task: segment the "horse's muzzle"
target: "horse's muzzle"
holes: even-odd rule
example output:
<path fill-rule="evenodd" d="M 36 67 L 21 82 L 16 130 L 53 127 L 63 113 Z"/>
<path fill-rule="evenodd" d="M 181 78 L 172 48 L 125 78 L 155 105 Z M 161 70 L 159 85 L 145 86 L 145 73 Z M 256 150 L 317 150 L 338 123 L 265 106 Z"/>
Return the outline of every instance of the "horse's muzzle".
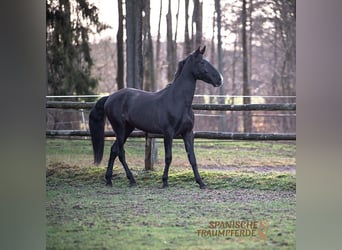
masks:
<path fill-rule="evenodd" d="M 214 88 L 215 87 L 219 87 L 223 85 L 223 78 L 221 74 L 219 74 L 219 79 L 213 83 Z"/>

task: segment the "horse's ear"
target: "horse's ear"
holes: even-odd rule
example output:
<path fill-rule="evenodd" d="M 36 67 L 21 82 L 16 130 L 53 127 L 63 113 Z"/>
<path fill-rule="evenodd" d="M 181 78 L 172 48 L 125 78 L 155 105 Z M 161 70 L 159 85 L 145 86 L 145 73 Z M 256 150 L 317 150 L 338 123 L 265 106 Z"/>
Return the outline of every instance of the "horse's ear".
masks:
<path fill-rule="evenodd" d="M 200 50 L 200 53 L 203 55 L 205 51 L 206 47 L 205 44 L 202 50 Z"/>
<path fill-rule="evenodd" d="M 195 52 L 196 55 L 201 53 L 200 45 Z"/>
<path fill-rule="evenodd" d="M 203 55 L 205 51 L 206 47 L 205 45 L 202 50 L 200 45 L 195 52 L 195 55 L 202 54 Z"/>

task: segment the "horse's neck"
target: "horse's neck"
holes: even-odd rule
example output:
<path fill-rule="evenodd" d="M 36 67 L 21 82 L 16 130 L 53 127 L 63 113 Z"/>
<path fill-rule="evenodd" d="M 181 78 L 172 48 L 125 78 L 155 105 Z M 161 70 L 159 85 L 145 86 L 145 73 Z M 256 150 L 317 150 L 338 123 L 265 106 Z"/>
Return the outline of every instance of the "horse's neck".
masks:
<path fill-rule="evenodd" d="M 182 74 L 176 79 L 172 85 L 172 93 L 175 99 L 177 99 L 177 102 L 181 102 L 184 101 L 184 105 L 187 107 L 191 107 L 192 101 L 194 96 L 196 85 L 196 79 L 191 75 Z"/>

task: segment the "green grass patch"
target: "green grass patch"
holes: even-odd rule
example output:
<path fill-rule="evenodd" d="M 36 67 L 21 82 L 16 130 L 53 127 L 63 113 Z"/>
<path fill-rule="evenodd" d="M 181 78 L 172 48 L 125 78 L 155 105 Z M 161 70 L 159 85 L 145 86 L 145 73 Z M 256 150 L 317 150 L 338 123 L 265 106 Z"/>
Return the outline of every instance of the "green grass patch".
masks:
<path fill-rule="evenodd" d="M 131 188 L 120 163 L 116 161 L 114 168 L 113 187 L 109 188 L 104 185 L 105 163 L 98 167 L 92 166 L 92 154 L 90 142 L 78 140 L 47 140 L 46 153 L 46 210 L 47 226 L 46 241 L 47 249 L 236 249 L 240 248 L 255 249 L 295 249 L 296 201 L 296 184 L 295 173 L 287 171 L 259 171 L 258 167 L 268 166 L 268 168 L 291 165 L 295 165 L 295 144 L 291 143 L 240 142 L 204 141 L 197 141 L 195 147 L 200 174 L 210 189 L 204 190 L 199 189 L 187 160 L 182 144 L 176 142 L 173 151 L 174 158 L 169 175 L 169 188 L 162 190 L 163 153 L 159 151 L 159 162 L 153 171 L 143 171 L 144 151 L 144 140 L 129 140 L 126 147 L 126 157 L 137 183 L 137 187 Z M 258 234 L 252 237 L 234 236 L 204 236 L 198 232 L 211 230 L 210 225 L 212 221 L 249 221 L 264 222 L 268 229 L 263 229 L 266 239 L 261 238 Z M 106 140 L 105 158 L 106 163 L 111 142 Z"/>
<path fill-rule="evenodd" d="M 210 189 L 249 189 L 283 191 L 281 190 L 296 191 L 296 180 L 295 175 L 274 172 L 266 173 L 244 173 L 246 172 L 201 171 L 201 175 L 204 182 L 208 185 Z M 107 168 L 89 166 L 84 168 L 77 165 L 69 165 L 58 162 L 48 166 L 47 171 L 48 182 L 59 184 L 64 183 L 79 185 L 100 183 L 104 183 L 104 174 Z M 169 185 L 181 188 L 195 188 L 199 185 L 195 182 L 192 170 L 179 170 L 169 172 Z M 146 187 L 153 187 L 162 186 L 162 169 L 151 171 L 140 170 L 132 171 L 139 186 Z M 123 187 L 129 184 L 123 169 L 114 168 L 113 185 L 119 187 Z"/>

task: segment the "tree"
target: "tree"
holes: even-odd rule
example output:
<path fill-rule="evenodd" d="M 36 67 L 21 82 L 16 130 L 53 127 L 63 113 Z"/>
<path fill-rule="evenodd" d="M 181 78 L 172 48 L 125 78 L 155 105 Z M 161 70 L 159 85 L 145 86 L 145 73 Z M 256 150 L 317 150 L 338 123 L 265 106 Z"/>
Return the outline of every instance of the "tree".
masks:
<path fill-rule="evenodd" d="M 222 27 L 221 16 L 222 16 L 221 11 L 220 0 L 215 0 L 216 21 L 217 23 L 217 50 L 218 64 L 218 68 L 219 72 L 223 73 L 223 69 L 222 52 L 222 46 L 221 25 Z"/>
<path fill-rule="evenodd" d="M 178 0 L 177 10 L 176 17 L 176 22 L 175 33 L 174 40 L 176 44 L 177 41 L 178 30 L 179 16 L 180 4 L 180 0 Z"/>
<path fill-rule="evenodd" d="M 97 7 L 89 3 L 85 0 L 58 0 L 60 1 L 47 0 L 46 7 L 46 14 L 47 28 L 46 32 L 47 44 L 46 50 L 47 50 L 48 94 L 55 95 L 91 94 L 93 89 L 97 86 L 97 80 L 91 76 L 91 69 L 94 64 L 90 56 L 89 37 L 90 32 L 99 32 L 109 27 L 99 21 Z"/>
<path fill-rule="evenodd" d="M 191 53 L 191 43 L 189 33 L 189 23 L 188 25 L 189 19 L 189 0 L 185 0 L 185 20 L 184 37 L 184 55 L 187 55 Z"/>
<path fill-rule="evenodd" d="M 118 0 L 118 22 L 117 41 L 117 76 L 116 78 L 118 89 L 120 89 L 124 88 L 124 50 L 123 31 L 123 21 L 124 17 L 123 15 L 122 0 Z"/>
<path fill-rule="evenodd" d="M 284 95 L 295 96 L 295 27 L 296 5 L 294 0 L 285 1 L 277 0 L 268 1 L 262 0 L 234 0 L 236 1 L 226 2 L 222 8 L 222 27 L 226 31 L 223 35 L 222 41 L 225 43 L 231 39 L 225 39 L 225 35 L 237 38 L 232 40 L 232 44 L 223 44 L 227 47 L 232 49 L 224 51 L 224 63 L 229 66 L 224 68 L 225 82 L 232 82 L 232 94 L 253 95 L 273 95 L 277 96 Z M 292 131 L 295 127 L 295 118 L 282 116 L 282 118 L 266 117 L 265 121 L 262 125 L 258 126 L 258 119 L 253 119 L 253 124 L 248 128 L 251 121 L 251 117 L 248 112 L 244 112 L 245 116 L 241 121 L 245 123 L 243 130 L 248 131 L 252 128 L 256 130 L 261 129 L 276 129 L 283 128 L 283 131 Z M 247 97 L 243 101 L 247 104 L 252 99 Z M 271 102 L 278 102 L 280 99 L 266 99 Z M 293 100 L 283 98 L 282 100 L 290 102 Z"/>
<path fill-rule="evenodd" d="M 223 73 L 223 68 L 222 49 L 222 41 L 221 30 L 222 28 L 221 15 L 222 17 L 221 12 L 220 0 L 215 0 L 215 10 L 216 14 L 217 30 L 217 49 L 218 65 L 218 69 L 221 74 Z M 220 121 L 220 127 L 221 131 L 224 131 L 226 127 L 226 123 L 222 116 L 221 118 Z M 220 95 L 224 95 L 224 89 L 222 86 L 220 89 Z M 220 104 L 224 104 L 224 99 L 220 97 L 219 102 Z"/>
<path fill-rule="evenodd" d="M 144 3 L 144 10 L 145 14 L 143 24 L 144 24 L 143 33 L 143 43 L 144 65 L 144 84 L 143 89 L 149 91 L 154 91 L 156 90 L 154 65 L 154 61 L 153 46 L 151 33 L 150 22 L 150 0 L 145 0 Z"/>
<path fill-rule="evenodd" d="M 295 67 L 296 63 L 296 31 L 295 27 L 296 19 L 296 0 L 282 1 L 274 0 L 274 11 L 276 14 L 274 18 L 274 23 L 279 32 L 277 40 L 280 44 L 275 44 L 280 50 L 282 54 L 282 61 L 280 61 L 280 70 L 276 70 L 273 75 L 274 76 L 273 83 L 276 84 L 280 81 L 280 91 L 281 95 L 288 96 L 295 95 L 296 69 Z M 284 117 L 282 123 L 284 131 L 289 131 L 291 127 L 295 126 L 295 120 L 289 120 Z M 274 53 L 275 60 L 279 61 L 278 60 L 278 49 Z"/>
<path fill-rule="evenodd" d="M 247 17 L 246 0 L 242 0 L 242 10 L 241 14 L 242 26 L 242 47 L 243 59 L 242 63 L 243 87 L 243 103 L 246 104 L 250 104 L 250 89 L 248 75 L 248 67 L 247 46 L 247 33 L 246 29 L 247 23 Z M 243 124 L 244 132 L 251 132 L 252 124 L 251 112 L 246 110 L 243 114 Z"/>
<path fill-rule="evenodd" d="M 203 13 L 202 15 L 203 9 L 203 3 L 198 0 L 193 0 L 194 4 L 192 19 L 192 38 L 193 48 L 197 48 L 197 47 L 202 45 L 202 19 Z"/>
<path fill-rule="evenodd" d="M 293 83 L 295 80 L 295 58 L 296 52 L 295 39 L 296 5 L 296 1 L 294 0 L 284 1 L 274 0 L 274 9 L 276 14 L 275 19 L 275 25 L 277 26 L 279 33 L 278 35 L 280 39 L 280 45 L 283 55 L 280 73 L 279 76 L 281 84 L 281 90 L 283 95 L 292 95 L 295 89 Z"/>
<path fill-rule="evenodd" d="M 159 82 L 161 78 L 161 68 L 162 68 L 160 56 L 160 44 L 161 46 L 160 39 L 161 34 L 160 31 L 162 15 L 162 11 L 163 5 L 162 6 L 163 0 L 160 0 L 160 8 L 159 12 L 158 27 L 157 35 L 156 48 L 156 63 L 157 69 L 156 78 L 156 82 Z M 154 87 L 157 89 L 157 86 Z"/>
<path fill-rule="evenodd" d="M 253 11 L 254 7 L 253 0 L 249 0 L 248 17 L 249 24 L 248 43 L 248 75 L 249 82 L 252 82 L 253 72 L 252 66 L 253 64 L 252 55 L 253 57 L 253 43 L 252 45 L 253 37 Z"/>
<path fill-rule="evenodd" d="M 150 21 L 150 0 L 143 0 L 143 9 L 145 13 L 143 20 L 143 40 L 144 68 L 144 84 L 143 89 L 149 91 L 156 91 L 155 74 L 154 59 L 152 38 L 151 34 Z M 145 146 L 145 170 L 153 170 L 153 166 L 157 159 L 158 154 L 157 149 L 157 142 L 155 138 L 146 137 Z"/>
<path fill-rule="evenodd" d="M 168 63 L 167 77 L 169 82 L 173 80 L 175 71 L 176 69 L 176 45 L 174 41 L 173 42 L 172 23 L 171 3 L 171 0 L 169 0 L 168 5 L 168 11 L 166 16 L 167 30 L 167 65 Z"/>
<path fill-rule="evenodd" d="M 143 5 L 142 1 L 138 0 L 131 0 L 126 2 L 126 31 L 127 37 L 126 48 L 126 62 L 127 66 L 126 70 L 127 72 L 126 76 L 127 80 L 127 87 L 142 89 L 143 81 L 143 66 L 142 43 L 142 17 Z"/>

